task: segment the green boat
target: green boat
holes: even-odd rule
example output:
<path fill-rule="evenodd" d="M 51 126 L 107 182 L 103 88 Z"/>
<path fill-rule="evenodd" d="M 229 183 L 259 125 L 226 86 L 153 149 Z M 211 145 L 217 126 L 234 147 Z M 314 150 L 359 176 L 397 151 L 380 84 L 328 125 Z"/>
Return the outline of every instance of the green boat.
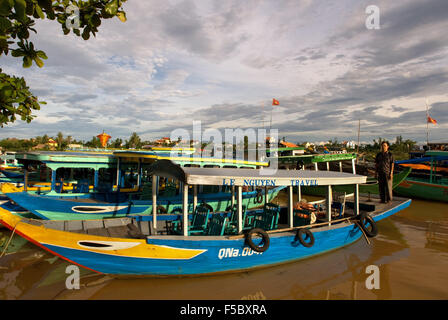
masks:
<path fill-rule="evenodd" d="M 448 177 L 436 169 L 446 165 L 442 165 L 448 161 L 448 151 L 427 151 L 424 157 L 419 159 L 413 159 L 406 161 L 397 161 L 397 165 L 404 164 L 418 164 L 429 163 L 429 172 L 418 175 L 417 174 L 409 176 L 396 187 L 393 191 L 398 195 L 413 198 L 417 198 L 435 201 L 448 202 Z"/>
<path fill-rule="evenodd" d="M 366 194 L 379 194 L 378 181 L 374 178 L 368 178 L 366 184 L 359 184 L 359 193 Z M 393 182 L 393 188 L 394 190 L 405 180 L 412 170 L 411 168 L 406 168 L 406 169 L 394 175 Z M 306 187 L 302 187 L 302 193 L 304 194 L 318 196 L 324 196 L 326 192 L 325 188 L 320 186 L 312 187 L 308 187 L 304 186 Z M 347 185 L 342 186 L 332 186 L 332 190 L 333 192 L 349 194 L 354 192 L 353 186 Z"/>
<path fill-rule="evenodd" d="M 284 167 L 290 167 L 295 165 L 299 168 L 305 168 L 305 166 L 314 165 L 314 169 L 318 172 L 318 163 L 325 163 L 327 171 L 330 171 L 330 163 L 335 162 L 339 163 L 339 171 L 342 172 L 342 161 L 351 161 L 353 175 L 356 174 L 356 168 L 355 163 L 356 157 L 356 153 L 329 153 L 327 154 L 313 154 L 297 156 L 279 157 L 279 166 Z M 378 181 L 374 178 L 368 178 L 366 183 L 362 184 L 359 184 L 359 192 L 366 194 L 379 194 Z M 300 186 L 300 193 L 298 189 L 298 194 L 304 194 L 316 196 L 324 196 L 327 192 L 325 188 L 321 186 Z M 412 170 L 411 168 L 406 168 L 406 169 L 394 175 L 393 182 L 393 188 L 397 187 L 409 175 Z M 342 186 L 333 186 L 333 192 L 350 194 L 354 192 L 353 186 L 347 185 Z"/>

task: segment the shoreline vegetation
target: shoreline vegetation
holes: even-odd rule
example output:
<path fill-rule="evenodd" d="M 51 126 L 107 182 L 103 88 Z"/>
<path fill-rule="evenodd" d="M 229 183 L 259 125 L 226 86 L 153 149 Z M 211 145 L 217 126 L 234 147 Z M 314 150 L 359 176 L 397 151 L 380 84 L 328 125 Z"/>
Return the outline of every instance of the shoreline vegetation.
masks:
<path fill-rule="evenodd" d="M 23 152 L 36 151 L 61 151 L 85 148 L 95 148 L 102 149 L 101 143 L 99 138 L 94 136 L 88 141 L 79 140 L 75 139 L 71 136 L 64 137 L 63 133 L 59 132 L 54 138 L 47 135 L 39 136 L 29 139 L 7 138 L 0 140 L 0 147 L 2 152 L 9 151 Z M 358 160 L 365 162 L 372 162 L 379 151 L 382 142 L 387 140 L 380 137 L 369 144 L 360 144 L 359 149 L 356 145 L 353 147 L 347 147 L 345 142 L 338 142 L 337 139 L 329 140 L 325 145 L 314 145 L 307 142 L 297 142 L 298 147 L 304 147 L 306 153 L 322 153 L 335 151 L 358 152 Z M 125 140 L 117 138 L 108 142 L 106 148 L 109 149 L 122 149 L 147 150 L 148 146 L 153 146 L 155 145 L 168 147 L 179 146 L 180 140 L 176 141 L 167 140 L 161 144 L 160 140 L 149 141 L 145 141 L 140 138 L 136 132 L 133 132 L 129 138 Z M 402 136 L 397 136 L 394 142 L 388 141 L 390 144 L 390 149 L 396 160 L 403 160 L 409 158 L 409 152 L 419 150 L 417 142 L 409 139 L 403 140 Z M 199 145 L 190 141 L 189 145 L 182 145 L 185 147 L 195 147 L 198 149 Z M 209 143 L 204 142 L 200 145 L 200 149 L 204 149 Z M 248 149 L 247 139 L 245 139 L 244 146 L 244 150 Z M 234 143 L 233 148 L 237 147 Z"/>

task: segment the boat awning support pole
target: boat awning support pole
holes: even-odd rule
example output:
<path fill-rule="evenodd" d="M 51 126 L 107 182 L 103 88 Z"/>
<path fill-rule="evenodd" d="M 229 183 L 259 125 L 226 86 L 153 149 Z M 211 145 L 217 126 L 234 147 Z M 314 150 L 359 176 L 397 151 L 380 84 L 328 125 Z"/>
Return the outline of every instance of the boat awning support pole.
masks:
<path fill-rule="evenodd" d="M 434 161 L 433 157 L 431 157 L 431 161 L 430 174 L 430 183 L 432 183 L 433 177 L 433 159 Z"/>
<path fill-rule="evenodd" d="M 297 186 L 297 201 L 300 202 L 302 200 L 301 195 L 301 187 L 299 183 Z"/>
<path fill-rule="evenodd" d="M 342 172 L 343 172 L 342 166 L 342 162 L 340 160 L 339 163 L 339 171 Z"/>
<path fill-rule="evenodd" d="M 359 185 L 357 184 L 355 184 L 354 195 L 354 211 L 355 215 L 359 215 L 360 214 L 359 209 Z"/>
<path fill-rule="evenodd" d="M 141 160 L 139 157 L 138 166 L 137 175 L 138 173 L 137 182 L 137 186 L 139 187 L 141 186 L 142 170 Z"/>
<path fill-rule="evenodd" d="M 238 234 L 242 233 L 243 227 L 243 223 L 242 218 L 243 220 L 242 209 L 242 186 L 237 186 L 237 205 L 238 223 Z"/>
<path fill-rule="evenodd" d="M 97 190 L 99 181 L 99 169 L 95 169 L 94 174 L 94 190 Z"/>
<path fill-rule="evenodd" d="M 289 193 L 288 202 L 288 219 L 289 227 L 292 228 L 293 226 L 293 188 L 292 186 L 288 186 L 288 195 Z"/>
<path fill-rule="evenodd" d="M 232 209 L 235 203 L 235 186 L 232 186 L 231 189 L 231 203 Z"/>
<path fill-rule="evenodd" d="M 117 165 L 116 180 L 117 190 L 119 189 L 120 173 L 120 159 L 121 158 L 117 157 Z"/>
<path fill-rule="evenodd" d="M 28 183 L 28 167 L 26 164 L 24 167 L 24 189 L 25 193 L 27 191 Z"/>
<path fill-rule="evenodd" d="M 152 175 L 152 206 L 153 222 L 153 226 L 156 231 L 157 228 L 157 185 L 156 187 L 157 181 L 157 177 L 154 175 Z"/>
<path fill-rule="evenodd" d="M 182 228 L 183 234 L 184 236 L 188 236 L 188 185 L 187 183 L 183 183 L 182 190 L 183 188 L 183 219 Z"/>
<path fill-rule="evenodd" d="M 193 185 L 193 212 L 195 212 L 197 206 L 198 200 L 198 189 L 197 185 Z"/>
<path fill-rule="evenodd" d="M 51 169 L 51 191 L 55 191 L 56 181 L 56 170 Z"/>
<path fill-rule="evenodd" d="M 329 162 L 326 162 L 327 171 L 330 171 Z"/>
<path fill-rule="evenodd" d="M 265 203 L 266 205 L 269 201 L 269 196 L 268 189 L 269 188 L 265 187 Z"/>
<path fill-rule="evenodd" d="M 317 162 L 314 163 L 315 167 L 315 171 L 318 171 L 318 166 Z"/>
<path fill-rule="evenodd" d="M 356 171 L 355 160 L 353 157 L 352 162 L 352 166 L 353 174 L 356 174 Z"/>
<path fill-rule="evenodd" d="M 331 222 L 331 218 L 332 200 L 332 190 L 331 185 L 329 185 L 327 186 L 326 203 L 326 217 L 328 222 Z M 330 223 L 329 225 L 331 225 Z"/>

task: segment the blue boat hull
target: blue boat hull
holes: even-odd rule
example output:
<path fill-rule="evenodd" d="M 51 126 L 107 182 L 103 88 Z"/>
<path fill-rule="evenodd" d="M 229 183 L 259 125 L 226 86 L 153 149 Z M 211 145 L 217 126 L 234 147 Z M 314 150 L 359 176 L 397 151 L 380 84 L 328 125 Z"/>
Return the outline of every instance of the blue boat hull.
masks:
<path fill-rule="evenodd" d="M 136 200 L 121 202 L 97 202 L 68 199 L 62 197 L 39 195 L 26 192 L 6 193 L 6 196 L 20 206 L 28 210 L 42 219 L 49 220 L 78 220 L 99 219 L 113 217 L 119 217 L 131 215 L 147 215 L 152 214 L 152 200 Z M 210 205 L 214 211 L 225 211 L 231 203 L 231 193 L 219 192 L 221 193 L 198 194 L 198 204 L 204 202 Z M 160 197 L 156 204 L 164 207 L 167 212 L 171 212 L 173 208 L 182 206 L 182 199 L 181 195 L 170 197 Z M 243 203 L 248 209 L 263 205 L 264 201 L 264 195 L 262 198 L 263 202 L 257 204 L 257 191 L 243 193 Z M 268 191 L 269 197 L 269 201 L 272 201 L 284 187 L 277 187 Z M 193 198 L 190 194 L 189 198 L 190 212 L 192 212 Z"/>
<path fill-rule="evenodd" d="M 172 237 L 168 236 L 148 237 L 147 243 L 157 245 L 187 249 L 200 249 L 205 251 L 189 260 L 181 259 L 159 259 L 139 258 L 103 253 L 97 253 L 86 250 L 74 249 L 51 245 L 43 244 L 45 248 L 73 262 L 101 273 L 111 274 L 144 275 L 194 275 L 227 272 L 233 272 L 285 263 L 307 258 L 346 246 L 358 240 L 363 234 L 356 224 L 350 222 L 312 229 L 316 244 L 310 248 L 305 247 L 295 240 L 295 232 L 284 232 L 270 235 L 270 245 L 267 251 L 260 253 L 253 252 L 245 243 L 244 238 L 232 239 L 221 237 Z M 376 222 L 384 219 L 409 206 L 412 200 L 407 200 L 388 210 L 371 216 Z"/>

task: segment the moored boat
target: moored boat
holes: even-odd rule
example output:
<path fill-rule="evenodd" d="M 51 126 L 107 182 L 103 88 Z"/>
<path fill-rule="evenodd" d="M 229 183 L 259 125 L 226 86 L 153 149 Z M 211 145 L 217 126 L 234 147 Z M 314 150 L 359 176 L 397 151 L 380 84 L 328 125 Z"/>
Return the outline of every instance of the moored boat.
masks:
<path fill-rule="evenodd" d="M 363 234 L 374 236 L 377 222 L 409 206 L 410 199 L 396 199 L 391 203 L 382 205 L 378 202 L 360 203 L 358 185 L 367 181 L 364 176 L 335 172 L 317 172 L 301 170 L 279 170 L 275 173 L 268 173 L 263 170 L 196 168 L 183 168 L 166 161 L 159 161 L 151 167 L 151 175 L 181 180 L 183 189 L 182 213 L 178 215 L 159 215 L 155 209 L 151 216 L 134 215 L 122 218 L 82 221 L 49 221 L 20 218 L 0 208 L 0 222 L 18 234 L 48 251 L 69 261 L 99 273 L 145 275 L 193 275 L 240 271 L 279 264 L 306 258 L 346 246 L 361 238 Z M 328 191 L 323 209 L 324 216 L 314 221 L 303 218 L 303 214 L 311 216 L 312 212 L 293 208 L 293 186 L 303 181 L 312 181 L 316 184 L 327 186 Z M 283 208 L 271 203 L 266 204 L 263 209 L 246 212 L 242 201 L 242 188 L 259 182 L 267 188 L 287 187 L 289 196 L 288 207 Z M 237 195 L 230 212 L 216 212 L 212 214 L 198 203 L 196 188 L 200 185 L 234 186 Z M 353 184 L 354 198 L 351 206 L 345 207 L 334 213 L 331 191 L 331 185 Z M 193 187 L 193 209 L 189 211 L 189 187 Z M 157 204 L 157 194 L 153 193 L 154 199 Z M 234 227 L 228 228 L 233 221 Z"/>
<path fill-rule="evenodd" d="M 427 151 L 424 157 L 400 161 L 396 161 L 396 164 L 409 168 L 408 164 L 415 168 L 415 173 L 410 175 L 395 188 L 393 192 L 400 196 L 445 202 L 448 202 L 448 177 L 446 173 L 447 166 L 441 164 L 448 161 L 448 151 Z"/>

